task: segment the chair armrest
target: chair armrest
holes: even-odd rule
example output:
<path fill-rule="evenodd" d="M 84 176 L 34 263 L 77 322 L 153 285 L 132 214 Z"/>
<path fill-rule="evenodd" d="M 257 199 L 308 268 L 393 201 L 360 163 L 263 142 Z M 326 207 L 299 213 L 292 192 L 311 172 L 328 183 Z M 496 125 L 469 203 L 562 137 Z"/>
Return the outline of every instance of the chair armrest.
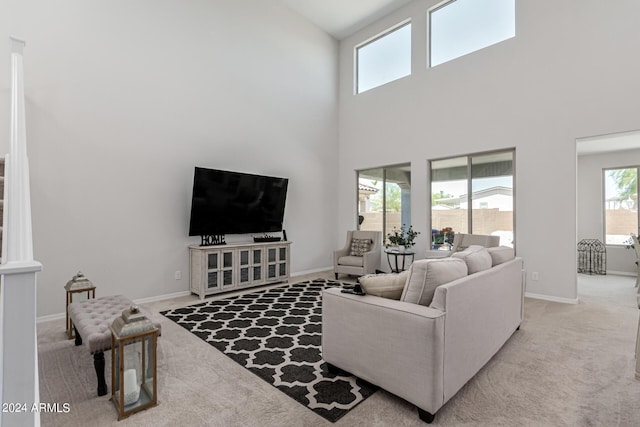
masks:
<path fill-rule="evenodd" d="M 338 267 L 338 261 L 341 257 L 350 255 L 350 248 L 349 246 L 345 246 L 345 247 L 339 250 L 334 251 L 333 256 L 334 269 L 337 265 Z"/>
<path fill-rule="evenodd" d="M 363 254 L 363 266 L 365 274 L 372 273 L 380 267 L 380 262 L 381 252 L 379 249 L 377 250 L 370 251 Z"/>
<path fill-rule="evenodd" d="M 442 311 L 429 307 L 368 295 L 360 296 L 342 293 L 336 288 L 323 291 L 323 319 L 322 352 L 324 360 L 405 399 L 423 409 L 433 413 L 443 404 L 443 385 L 444 325 L 446 314 Z"/>

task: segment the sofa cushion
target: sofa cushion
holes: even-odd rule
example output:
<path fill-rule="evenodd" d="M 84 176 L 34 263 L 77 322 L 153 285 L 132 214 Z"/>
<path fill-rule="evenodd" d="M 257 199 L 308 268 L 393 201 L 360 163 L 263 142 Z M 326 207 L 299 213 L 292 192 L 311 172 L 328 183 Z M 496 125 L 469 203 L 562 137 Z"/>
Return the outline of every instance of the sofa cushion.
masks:
<path fill-rule="evenodd" d="M 338 264 L 344 266 L 346 266 L 363 267 L 364 263 L 363 258 L 362 256 L 343 256 L 338 259 Z"/>
<path fill-rule="evenodd" d="M 438 259 L 426 259 L 415 261 L 411 266 L 405 287 L 400 300 L 403 301 L 427 306 L 431 303 L 436 288 L 441 285 L 463 277 L 467 275 L 468 269 L 464 260 L 457 258 L 450 257 Z"/>
<path fill-rule="evenodd" d="M 498 265 L 515 258 L 515 252 L 513 248 L 505 246 L 500 246 L 498 247 L 487 248 L 487 252 L 488 251 L 492 259 L 492 266 Z"/>
<path fill-rule="evenodd" d="M 467 247 L 463 247 L 465 248 L 459 251 L 460 252 L 465 252 L 469 253 L 478 251 L 484 249 L 485 247 L 481 245 L 471 245 Z"/>
<path fill-rule="evenodd" d="M 394 273 L 386 274 L 372 274 L 363 276 L 359 278 L 359 282 L 364 290 L 366 294 L 397 300 L 399 300 L 403 292 L 409 271 L 405 271 L 398 274 Z"/>
<path fill-rule="evenodd" d="M 463 260 L 466 264 L 468 269 L 468 274 L 473 274 L 480 271 L 486 270 L 492 267 L 492 258 L 486 248 L 479 246 L 471 246 L 463 251 L 452 254 L 452 257 Z"/>
<path fill-rule="evenodd" d="M 352 238 L 351 243 L 350 256 L 357 256 L 362 257 L 365 253 L 369 251 L 372 243 L 371 239 L 364 239 Z"/>

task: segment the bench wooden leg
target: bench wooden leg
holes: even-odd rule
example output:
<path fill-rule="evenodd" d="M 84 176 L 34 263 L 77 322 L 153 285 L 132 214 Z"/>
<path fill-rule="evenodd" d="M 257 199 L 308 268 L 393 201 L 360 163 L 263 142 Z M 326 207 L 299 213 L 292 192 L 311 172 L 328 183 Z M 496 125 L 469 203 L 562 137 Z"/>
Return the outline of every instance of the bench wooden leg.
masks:
<path fill-rule="evenodd" d="M 105 361 L 103 352 L 99 352 L 94 354 L 94 365 L 97 376 L 98 383 L 98 387 L 97 391 L 99 397 L 107 394 L 107 387 L 105 379 Z"/>
<path fill-rule="evenodd" d="M 78 331 L 75 325 L 74 324 L 75 340 L 75 345 L 77 346 L 82 345 L 82 338 L 78 332 Z"/>

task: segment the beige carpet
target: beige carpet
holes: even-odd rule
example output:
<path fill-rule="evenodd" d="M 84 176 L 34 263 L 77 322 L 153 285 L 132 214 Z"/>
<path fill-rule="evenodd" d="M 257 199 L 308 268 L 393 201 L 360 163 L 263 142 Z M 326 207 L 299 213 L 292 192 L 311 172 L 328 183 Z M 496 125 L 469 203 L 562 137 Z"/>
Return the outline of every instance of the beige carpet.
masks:
<path fill-rule="evenodd" d="M 432 426 L 640 426 L 640 381 L 634 379 L 634 347 L 639 311 L 636 305 L 634 278 L 615 276 L 597 277 L 580 275 L 579 280 L 580 304 L 572 305 L 525 299 L 525 319 L 521 328 L 489 363 L 439 411 Z M 165 318 L 158 348 L 159 406 L 136 414 L 120 422 L 108 396 L 97 397 L 93 360 L 84 346 L 75 347 L 72 341 L 65 339 L 64 320 L 38 324 L 41 401 L 49 403 L 71 403 L 70 413 L 41 414 L 43 426 L 235 426 L 422 426 L 413 405 L 383 391 L 377 392 L 333 425 L 268 384 L 181 327 Z M 152 304 L 151 308 L 160 310 L 198 302 L 195 296 Z M 105 353 L 107 365 L 107 380 L 110 386 L 110 353 Z"/>

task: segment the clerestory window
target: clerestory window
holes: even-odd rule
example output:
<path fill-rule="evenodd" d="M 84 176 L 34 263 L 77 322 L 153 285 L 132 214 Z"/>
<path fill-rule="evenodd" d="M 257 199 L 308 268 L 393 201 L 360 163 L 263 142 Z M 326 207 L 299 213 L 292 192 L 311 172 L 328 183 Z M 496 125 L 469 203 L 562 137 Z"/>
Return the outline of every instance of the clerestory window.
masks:
<path fill-rule="evenodd" d="M 388 31 L 356 48 L 356 93 L 360 93 L 401 78 L 411 74 L 411 23 L 407 22 Z"/>
<path fill-rule="evenodd" d="M 429 65 L 433 67 L 508 39 L 515 36 L 515 0 L 453 0 L 437 6 L 429 11 L 429 56 L 430 60 Z"/>

